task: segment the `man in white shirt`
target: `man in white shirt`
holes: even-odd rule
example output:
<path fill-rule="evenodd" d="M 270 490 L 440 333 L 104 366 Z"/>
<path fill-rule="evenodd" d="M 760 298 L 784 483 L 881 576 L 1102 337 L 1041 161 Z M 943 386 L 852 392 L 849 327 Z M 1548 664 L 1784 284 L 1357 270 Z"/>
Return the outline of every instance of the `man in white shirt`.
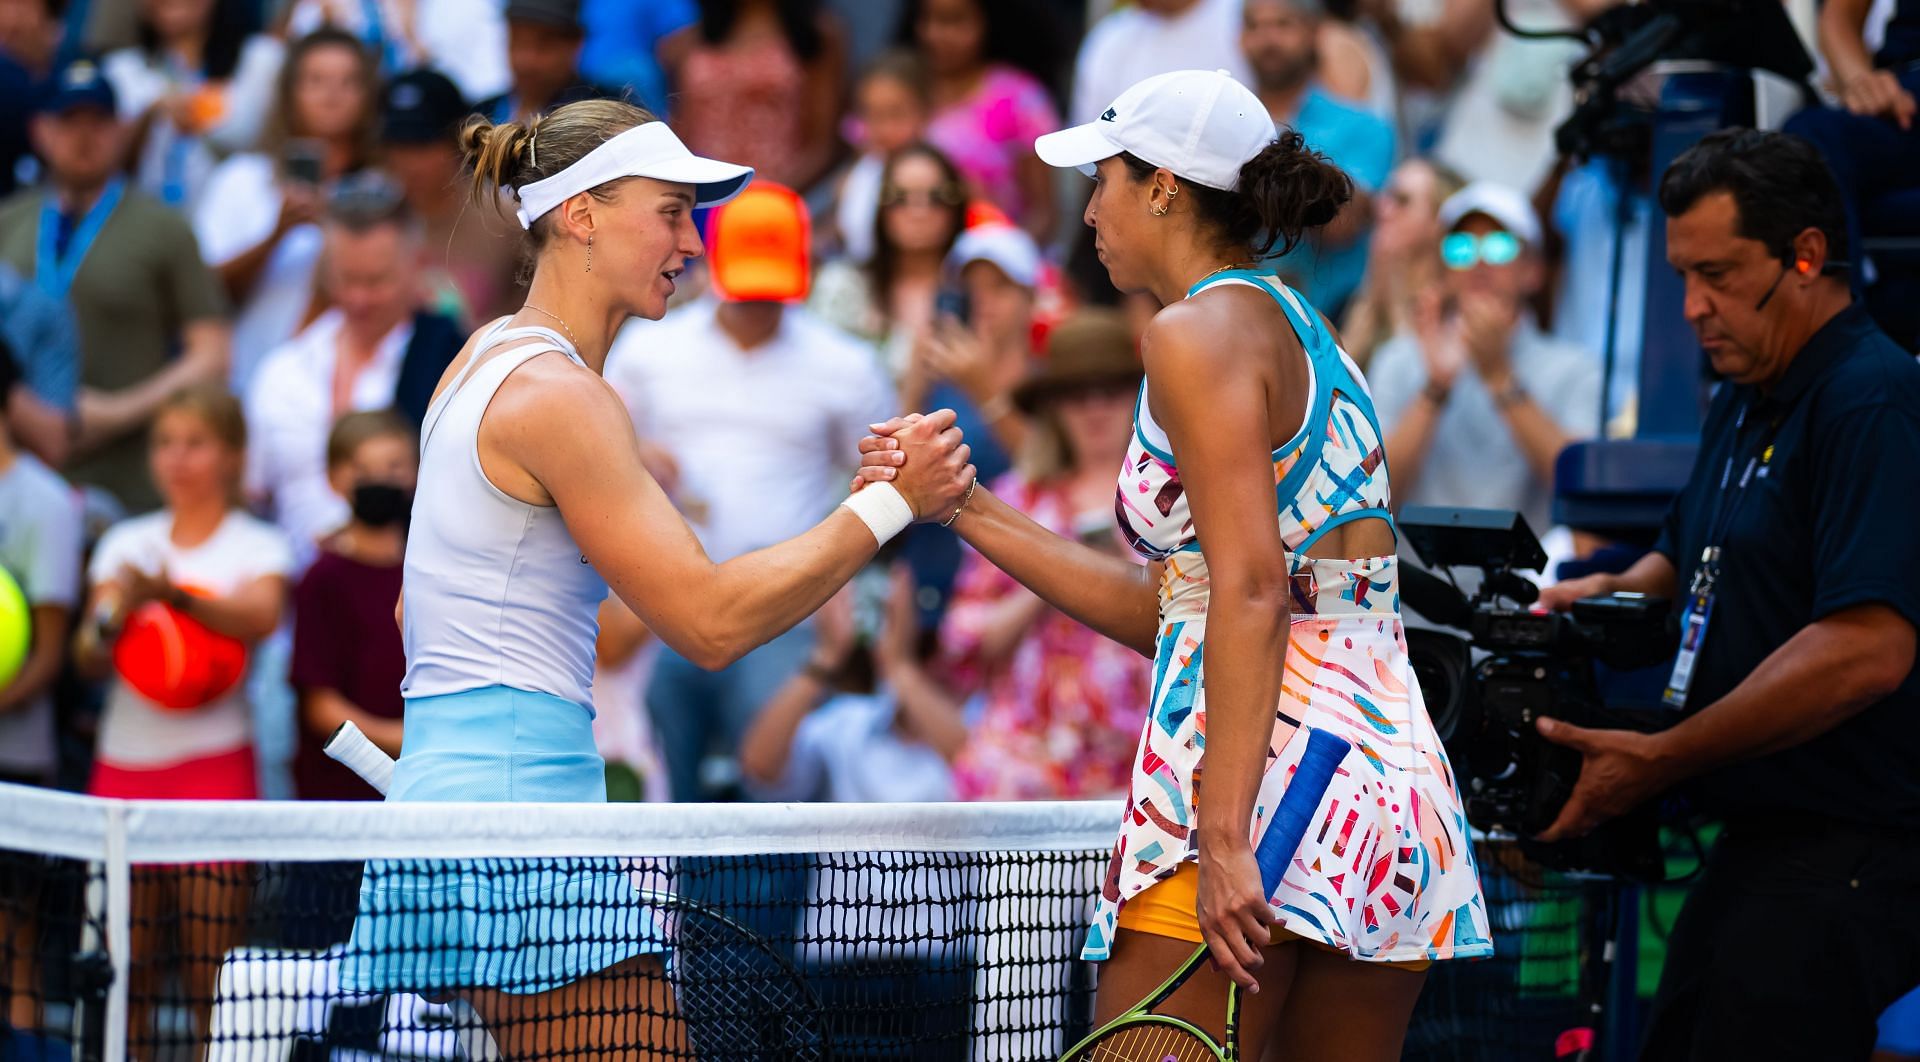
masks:
<path fill-rule="evenodd" d="M 1442 205 L 1444 290 L 1424 293 L 1416 314 L 1415 334 L 1397 336 L 1376 353 L 1366 372 L 1382 427 L 1397 503 L 1519 510 L 1538 533 L 1549 525 L 1555 459 L 1568 442 L 1594 437 L 1599 423 L 1600 371 L 1597 359 L 1587 352 L 1541 333 L 1527 305 L 1544 281 L 1539 220 L 1524 195 L 1507 186 L 1478 181 Z"/>
<path fill-rule="evenodd" d="M 621 333 L 609 355 L 605 376 L 627 402 L 656 469 L 713 559 L 719 562 L 796 535 L 828 512 L 846 492 L 845 474 L 857 460 L 857 440 L 896 408 L 891 386 L 869 347 L 829 326 L 800 306 L 809 289 L 809 228 L 805 205 L 791 190 L 757 181 L 743 196 L 715 212 L 709 250 L 716 295 L 676 309 L 658 324 L 634 321 Z M 783 682 L 798 671 L 811 648 L 812 634 L 802 626 L 718 673 L 705 673 L 671 651 L 664 652 L 646 694 L 677 801 L 702 799 L 701 764 L 712 751 L 731 759 L 748 724 Z"/>
<path fill-rule="evenodd" d="M 1184 69 L 1225 70 L 1244 85 L 1253 83 L 1239 45 L 1241 26 L 1241 0 L 1139 0 L 1104 17 L 1087 32 L 1078 55 L 1068 119 L 1072 124 L 1093 121 L 1127 88 L 1146 77 Z"/>
<path fill-rule="evenodd" d="M 244 399 L 250 434 L 246 488 L 250 496 L 267 505 L 276 523 L 291 538 L 300 567 L 313 558 L 317 542 L 342 526 L 349 516 L 349 504 L 328 485 L 325 450 L 328 435 L 340 414 L 395 406 L 396 388 L 419 328 L 447 324 L 420 313 L 420 230 L 401 205 L 397 190 L 347 187 L 337 197 L 327 219 L 321 283 L 332 307 L 264 360 Z M 432 355 L 442 370 L 458 350 L 458 340 L 440 342 Z M 435 327 L 434 334 L 459 335 L 455 327 Z"/>

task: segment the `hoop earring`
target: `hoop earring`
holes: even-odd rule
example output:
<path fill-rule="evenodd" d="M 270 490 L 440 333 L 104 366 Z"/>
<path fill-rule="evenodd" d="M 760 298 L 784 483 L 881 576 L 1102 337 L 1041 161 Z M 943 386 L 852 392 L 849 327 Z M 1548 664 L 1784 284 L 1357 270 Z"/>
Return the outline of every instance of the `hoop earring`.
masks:
<path fill-rule="evenodd" d="M 590 273 L 592 266 L 592 259 L 593 237 L 590 232 L 587 247 L 586 264 L 585 271 Z"/>
<path fill-rule="evenodd" d="M 1169 187 L 1167 194 L 1168 198 L 1171 199 L 1177 196 L 1180 190 L 1179 186 L 1174 185 Z"/>

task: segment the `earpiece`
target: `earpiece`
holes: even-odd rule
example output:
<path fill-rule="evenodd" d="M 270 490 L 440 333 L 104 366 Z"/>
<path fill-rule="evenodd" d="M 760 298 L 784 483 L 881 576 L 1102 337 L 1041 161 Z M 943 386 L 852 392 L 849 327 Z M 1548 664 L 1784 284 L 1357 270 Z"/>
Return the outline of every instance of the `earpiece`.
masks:
<path fill-rule="evenodd" d="M 1798 259 L 1795 267 L 1799 273 L 1804 275 L 1810 273 L 1812 269 L 1812 265 L 1810 261 L 1806 259 Z"/>

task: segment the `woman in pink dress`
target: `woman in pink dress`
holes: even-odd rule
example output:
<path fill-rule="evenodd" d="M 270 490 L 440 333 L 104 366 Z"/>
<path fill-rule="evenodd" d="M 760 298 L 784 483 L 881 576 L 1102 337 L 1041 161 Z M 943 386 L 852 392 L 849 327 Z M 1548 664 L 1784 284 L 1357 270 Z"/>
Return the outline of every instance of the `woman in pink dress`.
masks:
<path fill-rule="evenodd" d="M 1032 151 L 1035 138 L 1058 127 L 1059 113 L 1045 85 L 1030 71 L 1049 69 L 1046 53 L 1049 37 L 1039 11 L 1011 0 L 921 0 L 909 8 L 902 38 L 921 54 L 930 73 L 934 110 L 926 138 L 953 159 L 978 197 L 992 203 L 1042 243 L 1050 241 L 1060 221 L 1051 174 Z"/>

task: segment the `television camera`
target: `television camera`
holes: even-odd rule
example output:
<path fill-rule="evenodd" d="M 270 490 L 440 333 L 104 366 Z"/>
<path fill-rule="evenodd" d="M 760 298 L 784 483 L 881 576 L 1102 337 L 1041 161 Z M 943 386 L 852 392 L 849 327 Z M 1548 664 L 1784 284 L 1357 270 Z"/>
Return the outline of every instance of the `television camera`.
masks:
<path fill-rule="evenodd" d="M 1552 823 L 1571 795 L 1583 761 L 1579 752 L 1548 742 L 1536 729 L 1538 718 L 1551 717 L 1584 727 L 1656 730 L 1663 713 L 1610 705 L 1601 693 L 1600 669 L 1648 668 L 1672 656 L 1677 638 L 1665 600 L 1630 593 L 1582 599 L 1566 614 L 1533 611 L 1539 589 L 1519 572 L 1542 570 L 1548 558 L 1522 516 L 1510 511 L 1408 506 L 1397 521 L 1405 539 L 1428 568 L 1449 572 L 1446 578 L 1409 566 L 1402 568 L 1402 601 L 1427 620 L 1468 632 L 1466 637 L 1433 629 L 1408 632 L 1410 660 L 1457 777 L 1468 820 L 1483 831 L 1512 835 L 1528 858 L 1550 868 L 1656 882 L 1663 874 L 1655 809 L 1651 804 L 1605 824 L 1584 838 L 1544 845 L 1532 838 Z M 1471 597 L 1461 589 L 1453 569 L 1470 569 Z"/>

